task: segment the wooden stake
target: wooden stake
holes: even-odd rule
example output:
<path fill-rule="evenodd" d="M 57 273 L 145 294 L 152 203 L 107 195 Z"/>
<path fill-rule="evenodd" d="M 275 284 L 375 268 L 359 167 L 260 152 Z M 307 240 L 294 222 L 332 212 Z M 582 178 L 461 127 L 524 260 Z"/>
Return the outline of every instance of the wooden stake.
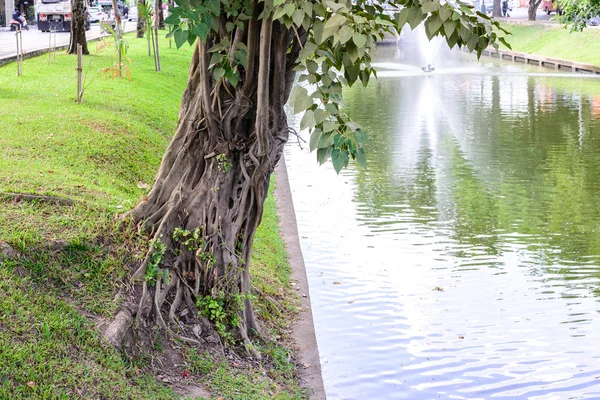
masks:
<path fill-rule="evenodd" d="M 77 102 L 81 104 L 83 91 L 82 78 L 82 46 L 81 44 L 77 44 L 77 64 L 78 62 L 77 69 Z"/>
<path fill-rule="evenodd" d="M 16 36 L 17 58 L 17 64 L 18 68 L 17 75 L 20 76 L 22 75 L 22 64 L 23 58 L 22 37 L 22 31 L 20 25 L 16 28 Z"/>
<path fill-rule="evenodd" d="M 48 56 L 48 62 L 50 63 L 52 60 L 52 40 L 52 31 L 50 28 L 49 33 L 49 39 Z"/>

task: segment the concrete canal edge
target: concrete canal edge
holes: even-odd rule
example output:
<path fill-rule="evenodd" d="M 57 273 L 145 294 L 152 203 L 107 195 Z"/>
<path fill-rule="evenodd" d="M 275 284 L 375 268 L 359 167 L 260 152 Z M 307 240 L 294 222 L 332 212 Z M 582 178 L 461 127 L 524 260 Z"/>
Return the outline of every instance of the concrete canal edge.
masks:
<path fill-rule="evenodd" d="M 482 56 L 486 56 L 507 61 L 544 67 L 551 69 L 563 71 L 569 71 L 577 73 L 582 73 L 600 75 L 600 66 L 596 66 L 589 64 L 581 63 L 573 61 L 514 51 L 506 50 L 497 50 L 491 47 L 482 52 Z M 377 42 L 377 46 L 398 46 L 399 40 L 388 35 L 384 40 Z M 470 53 L 466 47 L 462 47 L 464 52 Z"/>
<path fill-rule="evenodd" d="M 588 64 L 538 55 L 506 50 L 497 50 L 493 48 L 489 48 L 481 53 L 482 55 L 514 62 L 540 66 L 557 70 L 593 74 L 600 74 L 600 67 Z"/>
<path fill-rule="evenodd" d="M 310 400 L 326 400 L 324 386 L 311 306 L 307 275 L 300 245 L 295 213 L 284 156 L 283 155 L 275 169 L 276 179 L 275 199 L 280 229 L 288 254 L 290 265 L 292 269 L 292 279 L 297 282 L 300 294 L 301 308 L 298 319 L 292 324 L 292 336 L 298 351 L 297 357 L 301 367 L 299 373 L 301 379 L 307 387 L 311 389 Z"/>

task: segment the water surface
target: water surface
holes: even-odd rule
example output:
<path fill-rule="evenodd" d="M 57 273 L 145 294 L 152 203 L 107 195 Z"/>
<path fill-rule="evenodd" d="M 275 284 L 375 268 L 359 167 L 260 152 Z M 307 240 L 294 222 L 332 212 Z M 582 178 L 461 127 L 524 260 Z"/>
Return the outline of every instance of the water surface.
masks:
<path fill-rule="evenodd" d="M 418 67 L 424 62 L 409 44 L 402 50 L 384 49 L 378 58 L 379 79 L 366 88 L 356 87 L 344 92 L 348 110 L 369 131 L 368 170 L 352 166 L 337 177 L 330 166 L 317 167 L 316 156 L 292 141 L 285 150 L 310 285 L 317 336 L 327 394 L 329 399 L 487 399 L 491 398 L 540 399 L 599 399 L 600 391 L 600 80 L 493 60 L 477 63 L 464 53 L 441 53 L 434 74 L 423 74 Z"/>

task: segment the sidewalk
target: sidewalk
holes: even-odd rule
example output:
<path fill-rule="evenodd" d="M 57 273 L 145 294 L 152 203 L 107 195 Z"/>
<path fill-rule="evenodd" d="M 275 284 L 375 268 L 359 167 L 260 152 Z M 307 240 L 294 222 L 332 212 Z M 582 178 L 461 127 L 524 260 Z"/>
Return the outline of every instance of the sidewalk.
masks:
<path fill-rule="evenodd" d="M 23 44 L 23 48 L 26 58 L 28 54 L 40 54 L 47 50 L 49 46 L 50 33 L 40 32 L 36 26 L 32 26 L 29 31 L 26 30 L 22 32 Z M 1 28 L 0 33 L 0 60 L 10 59 L 17 56 L 16 45 L 16 39 L 15 32 L 11 32 L 8 28 Z M 86 37 L 88 41 L 92 41 L 108 35 L 101 33 L 99 24 L 93 24 L 90 30 L 86 32 Z M 70 32 L 56 32 L 56 47 L 60 48 L 68 46 L 70 38 Z M 125 28 L 125 32 L 135 31 L 136 27 L 136 22 L 127 22 Z M 4 63 L 0 61 L 0 66 Z"/>

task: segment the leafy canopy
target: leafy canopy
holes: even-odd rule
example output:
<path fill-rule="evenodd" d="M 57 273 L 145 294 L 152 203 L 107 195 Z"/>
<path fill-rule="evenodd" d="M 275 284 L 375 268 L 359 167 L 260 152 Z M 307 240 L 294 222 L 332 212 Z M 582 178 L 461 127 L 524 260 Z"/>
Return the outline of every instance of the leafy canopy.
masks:
<path fill-rule="evenodd" d="M 558 18 L 559 22 L 560 22 L 571 27 L 571 31 L 580 31 L 586 27 L 590 19 L 600 16 L 600 0 L 560 0 L 560 7 L 563 13 Z"/>
<path fill-rule="evenodd" d="M 367 142 L 367 134 L 343 111 L 342 88 L 360 82 L 365 86 L 376 72 L 370 64 L 378 42 L 388 34 L 396 34 L 408 24 L 413 29 L 423 22 L 428 39 L 438 36 L 443 37 L 451 48 L 465 46 L 479 55 L 489 46 L 498 47 L 497 41 L 507 44 L 503 35 L 508 33 L 500 25 L 468 4 L 459 0 L 448 2 L 437 0 L 383 0 L 373 1 L 355 0 L 177 0 L 178 6 L 170 10 L 171 15 L 164 21 L 172 27 L 169 36 L 173 36 L 178 47 L 186 43 L 193 44 L 198 38 L 209 45 L 211 75 L 215 82 L 223 80 L 235 88 L 242 82 L 249 63 L 257 62 L 249 59 L 246 42 L 234 40 L 237 30 L 245 31 L 254 12 L 262 23 L 278 22 L 293 32 L 302 49 L 292 62 L 299 74 L 299 84 L 294 87 L 290 97 L 290 105 L 295 113 L 304 113 L 299 128 L 310 130 L 310 149 L 317 152 L 317 159 L 321 164 L 331 159 L 337 173 L 352 159 L 366 167 L 364 147 Z"/>

